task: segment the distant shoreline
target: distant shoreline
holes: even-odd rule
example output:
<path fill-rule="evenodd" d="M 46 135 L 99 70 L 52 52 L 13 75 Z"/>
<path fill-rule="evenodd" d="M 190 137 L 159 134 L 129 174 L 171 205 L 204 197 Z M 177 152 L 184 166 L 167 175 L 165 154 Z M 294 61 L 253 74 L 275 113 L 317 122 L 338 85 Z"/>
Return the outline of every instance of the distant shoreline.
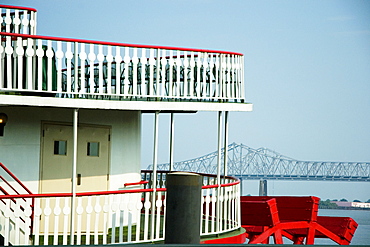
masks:
<path fill-rule="evenodd" d="M 367 211 L 365 210 L 370 210 L 370 208 L 366 208 L 354 207 L 345 207 L 331 208 L 323 206 L 319 206 L 319 209 L 323 209 L 338 210 L 363 210 Z"/>

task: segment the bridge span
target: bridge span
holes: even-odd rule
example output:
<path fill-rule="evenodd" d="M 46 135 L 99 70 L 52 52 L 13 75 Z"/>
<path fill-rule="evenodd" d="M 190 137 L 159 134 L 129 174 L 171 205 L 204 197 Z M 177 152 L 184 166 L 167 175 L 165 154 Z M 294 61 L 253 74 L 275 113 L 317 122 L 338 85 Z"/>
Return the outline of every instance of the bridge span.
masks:
<path fill-rule="evenodd" d="M 248 179 L 292 180 L 330 181 L 370 182 L 370 162 L 329 162 L 307 161 L 301 161 L 293 159 L 266 148 L 253 149 L 243 144 L 232 143 L 228 145 L 227 160 L 227 167 L 224 166 L 224 151 L 221 152 L 221 160 L 224 174 L 226 169 L 226 174 L 240 178 L 241 180 Z M 217 174 L 217 170 L 218 152 L 216 151 L 197 158 L 174 163 L 174 170 L 179 171 L 187 171 L 213 174 Z M 166 163 L 157 165 L 157 170 L 169 170 L 170 164 Z M 152 165 L 148 165 L 148 169 L 152 169 Z"/>

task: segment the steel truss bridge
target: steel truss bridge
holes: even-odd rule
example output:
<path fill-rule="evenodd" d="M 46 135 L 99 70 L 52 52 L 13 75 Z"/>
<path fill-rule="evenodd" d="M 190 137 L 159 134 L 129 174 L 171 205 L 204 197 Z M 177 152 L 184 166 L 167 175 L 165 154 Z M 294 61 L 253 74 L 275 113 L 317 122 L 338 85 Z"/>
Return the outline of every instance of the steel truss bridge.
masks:
<path fill-rule="evenodd" d="M 370 182 L 370 163 L 352 162 L 330 162 L 302 161 L 296 160 L 282 155 L 266 148 L 253 149 L 245 145 L 233 143 L 228 146 L 227 159 L 227 175 L 235 176 L 242 180 L 247 179 L 299 180 L 328 181 L 351 181 Z M 174 163 L 174 171 L 187 171 L 212 174 L 217 174 L 218 151 L 193 159 Z M 157 170 L 169 170 L 170 164 L 157 164 Z M 222 149 L 221 156 L 221 174 L 223 174 L 224 166 L 224 153 Z M 152 169 L 152 164 L 147 169 Z"/>

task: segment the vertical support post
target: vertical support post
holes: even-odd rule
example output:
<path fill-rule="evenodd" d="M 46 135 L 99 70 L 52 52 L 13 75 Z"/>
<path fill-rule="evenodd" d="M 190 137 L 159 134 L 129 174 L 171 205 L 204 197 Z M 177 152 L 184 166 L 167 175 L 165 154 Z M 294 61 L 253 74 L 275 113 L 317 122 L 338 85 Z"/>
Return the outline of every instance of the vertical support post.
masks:
<path fill-rule="evenodd" d="M 153 156 L 153 169 L 152 186 L 153 190 L 152 195 L 151 214 L 152 212 L 151 219 L 151 239 L 154 239 L 155 223 L 155 210 L 156 206 L 155 204 L 156 200 L 156 196 L 157 176 L 157 166 L 158 146 L 158 123 L 159 111 L 155 111 L 154 128 L 154 137 Z"/>
<path fill-rule="evenodd" d="M 165 244 L 200 244 L 201 220 L 201 199 L 202 195 L 201 191 L 202 185 L 202 176 L 193 173 L 181 172 L 175 172 L 173 173 L 169 173 L 166 180 L 167 184 L 167 200 L 165 230 Z"/>
<path fill-rule="evenodd" d="M 171 120 L 170 118 L 171 123 L 170 130 L 170 171 L 173 171 L 174 169 L 174 113 L 171 113 Z"/>
<path fill-rule="evenodd" d="M 224 121 L 224 180 L 226 180 L 226 176 L 228 175 L 228 141 L 228 118 L 229 112 L 227 111 L 225 112 Z"/>
<path fill-rule="evenodd" d="M 217 192 L 216 211 L 217 215 L 216 220 L 216 229 L 219 233 L 220 229 L 221 213 L 221 202 L 220 200 L 221 190 L 222 189 L 220 185 L 221 185 L 220 177 L 221 169 L 221 156 L 222 136 L 222 113 L 220 110 L 218 113 L 218 150 L 217 169 L 217 185 L 218 183 Z"/>
<path fill-rule="evenodd" d="M 72 175 L 72 190 L 71 211 L 71 215 L 70 220 L 71 218 L 70 225 L 70 244 L 74 246 L 74 234 L 75 208 L 76 190 L 76 186 L 77 166 L 77 145 L 78 125 L 78 109 L 74 109 L 73 122 L 73 154 Z"/>
<path fill-rule="evenodd" d="M 220 182 L 221 164 L 221 158 L 222 134 L 222 113 L 220 110 L 218 113 L 218 151 L 217 168 L 217 184 L 220 185 L 221 181 Z"/>

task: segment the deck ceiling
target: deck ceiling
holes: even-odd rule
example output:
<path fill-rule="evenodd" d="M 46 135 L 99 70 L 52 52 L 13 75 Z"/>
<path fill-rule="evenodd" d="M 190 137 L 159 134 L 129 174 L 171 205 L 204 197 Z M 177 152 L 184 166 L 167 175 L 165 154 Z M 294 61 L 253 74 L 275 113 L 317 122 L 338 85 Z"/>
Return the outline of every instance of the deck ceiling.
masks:
<path fill-rule="evenodd" d="M 165 101 L 128 101 L 100 100 L 84 99 L 62 98 L 42 97 L 32 96 L 0 95 L 0 106 L 25 106 L 48 107 L 73 108 L 84 109 L 96 109 L 119 110 L 150 111 L 158 111 L 177 112 L 188 111 L 192 112 L 197 111 L 225 111 L 248 112 L 253 110 L 253 104 L 249 103 L 217 102 L 183 102 L 175 101 L 177 102 Z"/>

